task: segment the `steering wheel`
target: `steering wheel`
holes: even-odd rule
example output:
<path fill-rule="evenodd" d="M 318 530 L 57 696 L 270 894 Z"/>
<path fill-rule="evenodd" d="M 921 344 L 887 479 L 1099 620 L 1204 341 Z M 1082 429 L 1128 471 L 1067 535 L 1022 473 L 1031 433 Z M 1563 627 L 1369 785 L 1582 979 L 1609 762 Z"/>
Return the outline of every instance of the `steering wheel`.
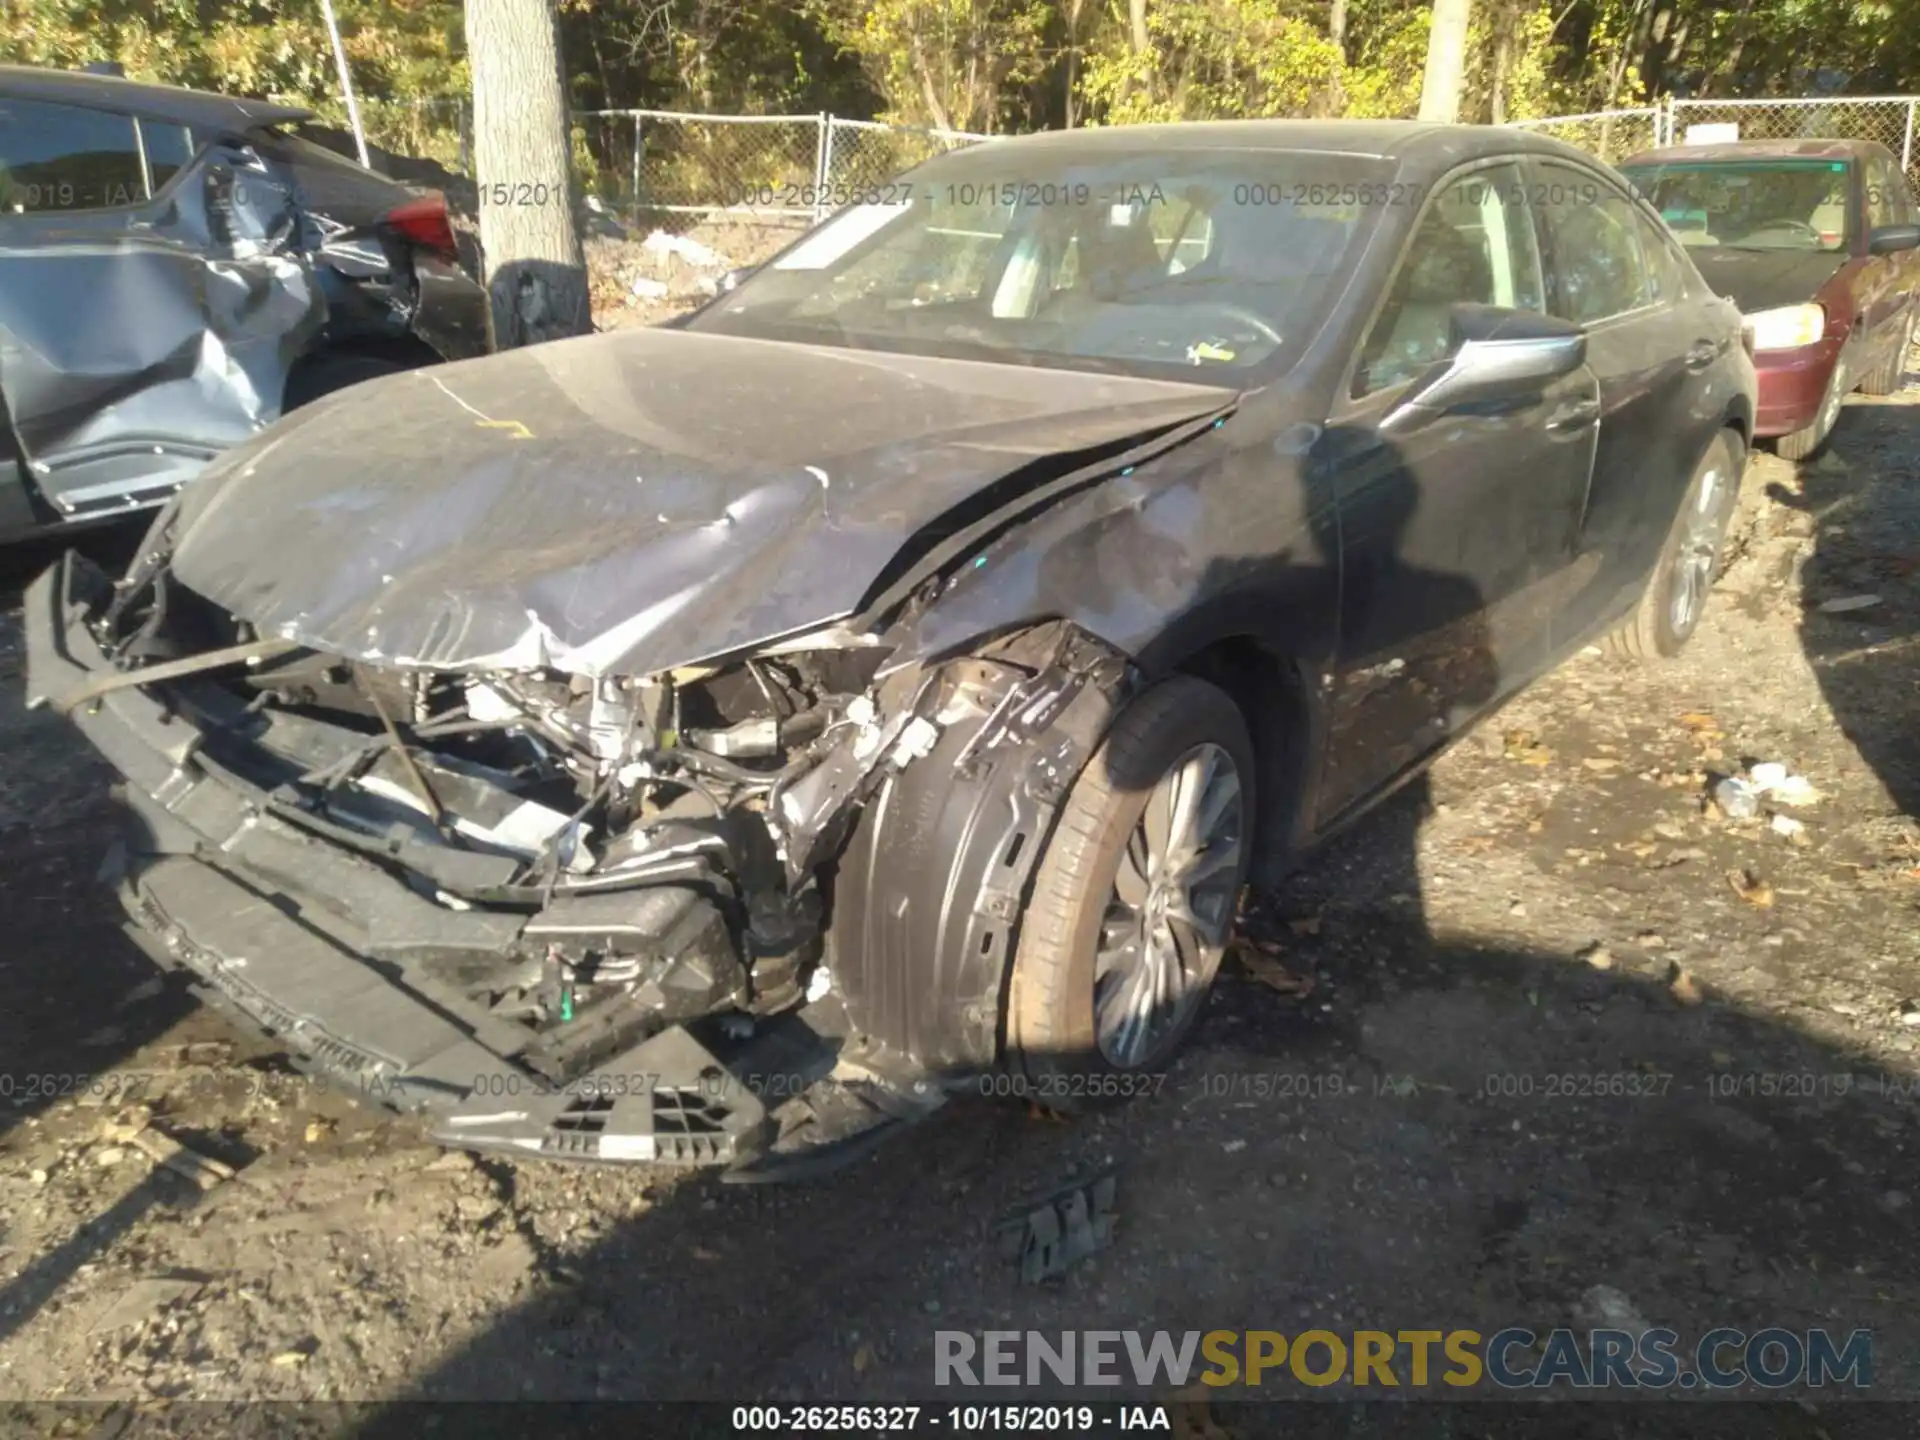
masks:
<path fill-rule="evenodd" d="M 1781 217 L 1764 222 L 1750 233 L 1757 234 L 1770 230 L 1792 229 L 1797 230 L 1818 241 L 1822 238 L 1822 232 L 1809 222 L 1790 217 Z"/>
<path fill-rule="evenodd" d="M 1278 347 L 1284 343 L 1283 337 L 1272 324 L 1256 312 L 1244 306 L 1220 301 L 1206 301 L 1185 308 L 1188 315 L 1210 313 L 1225 320 L 1249 327 L 1274 346 Z"/>

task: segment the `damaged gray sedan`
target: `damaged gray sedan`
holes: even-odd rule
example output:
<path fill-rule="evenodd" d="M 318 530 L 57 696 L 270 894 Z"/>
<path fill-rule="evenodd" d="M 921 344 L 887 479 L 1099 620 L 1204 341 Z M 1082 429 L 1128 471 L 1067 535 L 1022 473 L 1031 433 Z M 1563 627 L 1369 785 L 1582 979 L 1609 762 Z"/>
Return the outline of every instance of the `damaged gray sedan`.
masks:
<path fill-rule="evenodd" d="M 29 696 L 66 712 L 121 772 L 134 826 L 108 865 L 142 945 L 318 1070 L 398 1107 L 425 1110 L 446 1144 L 562 1159 L 713 1164 L 752 1180 L 833 1164 L 982 1085 L 1068 1109 L 1145 1089 L 1190 1029 L 1222 958 L 1239 891 L 1393 789 L 1503 699 L 1599 633 L 1644 656 L 1673 654 L 1694 629 L 1741 471 L 1755 387 L 1738 320 L 1618 178 L 1557 143 L 1509 130 L 1267 121 L 1085 132 L 1007 142 L 937 159 L 816 230 L 675 328 L 618 332 L 407 374 L 319 402 L 219 460 L 163 513 L 124 579 L 69 556 L 29 593 Z"/>

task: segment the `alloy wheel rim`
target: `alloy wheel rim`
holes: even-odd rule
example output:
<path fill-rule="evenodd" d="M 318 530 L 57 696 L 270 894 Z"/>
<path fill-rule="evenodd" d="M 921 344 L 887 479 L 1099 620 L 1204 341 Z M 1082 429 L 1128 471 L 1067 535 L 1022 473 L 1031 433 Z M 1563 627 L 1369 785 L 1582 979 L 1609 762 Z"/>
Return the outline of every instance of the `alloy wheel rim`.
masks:
<path fill-rule="evenodd" d="M 1671 626 L 1677 635 L 1686 635 L 1698 619 L 1711 583 L 1725 520 L 1723 500 L 1726 483 L 1719 465 L 1712 466 L 1703 474 L 1695 504 L 1689 507 L 1674 568 L 1670 610 Z"/>
<path fill-rule="evenodd" d="M 1137 1068 L 1188 1018 L 1212 978 L 1232 922 L 1244 836 L 1244 790 L 1236 763 L 1222 746 L 1204 742 L 1183 754 L 1156 784 L 1122 854 L 1102 925 L 1095 967 L 1094 1008 L 1096 1039 L 1103 1056 L 1117 1068 Z"/>

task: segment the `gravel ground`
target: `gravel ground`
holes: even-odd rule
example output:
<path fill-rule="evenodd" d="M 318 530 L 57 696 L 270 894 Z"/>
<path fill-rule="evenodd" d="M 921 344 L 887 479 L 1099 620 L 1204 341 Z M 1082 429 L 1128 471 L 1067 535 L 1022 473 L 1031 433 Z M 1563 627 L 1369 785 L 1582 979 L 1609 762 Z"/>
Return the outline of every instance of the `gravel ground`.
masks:
<path fill-rule="evenodd" d="M 163 984 L 120 934 L 92 873 L 113 825 L 105 768 L 59 722 L 21 711 L 17 612 L 0 621 L 0 1218 L 0 1399 L 927 1398 L 936 1328 L 1548 1328 L 1580 1321 L 1591 1287 L 1611 1286 L 1645 1319 L 1693 1336 L 1715 1326 L 1872 1329 L 1878 1396 L 1920 1397 L 1920 1079 L 1920 745 L 1920 391 L 1887 400 L 1850 402 L 1829 458 L 1799 468 L 1762 456 L 1749 472 L 1736 552 L 1701 632 L 1680 662 L 1638 670 L 1587 653 L 1542 682 L 1256 909 L 1256 928 L 1307 995 L 1230 970 L 1185 1057 L 1159 1092 L 1100 1118 L 1062 1124 L 1001 1101 L 964 1100 L 854 1169 L 805 1188 L 740 1188 L 654 1170 L 592 1171 L 444 1156 L 411 1123 L 353 1109 Z M 1113 1243 L 1057 1282 L 1023 1288 L 993 1241 L 992 1223 L 1009 1205 L 1114 1165 L 1120 1177 Z M 1819 789 L 1791 838 L 1770 817 L 1727 821 L 1702 800 L 1714 777 L 1778 760 Z M 205 1191 L 153 1163 L 135 1140 L 134 1100 L 164 1129 L 236 1173 Z M 1740 1433 L 1884 1434 L 1788 1406 Z M 1828 614 L 1825 603 L 1862 594 L 1877 602 Z"/>

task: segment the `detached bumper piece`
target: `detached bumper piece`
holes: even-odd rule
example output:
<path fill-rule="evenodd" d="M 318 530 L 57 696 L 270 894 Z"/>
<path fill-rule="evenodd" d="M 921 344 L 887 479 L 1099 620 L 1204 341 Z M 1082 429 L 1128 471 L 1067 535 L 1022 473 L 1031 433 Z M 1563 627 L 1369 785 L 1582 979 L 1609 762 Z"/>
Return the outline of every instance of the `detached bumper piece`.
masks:
<path fill-rule="evenodd" d="M 233 726 L 180 703 L 185 691 L 109 687 L 73 710 L 73 721 L 122 775 L 133 829 L 111 852 L 105 872 L 129 915 L 128 933 L 160 966 L 189 972 L 206 1002 L 283 1044 L 301 1067 L 372 1103 L 427 1116 L 435 1140 L 458 1148 L 564 1161 L 729 1167 L 743 1180 L 798 1178 L 857 1158 L 879 1137 L 936 1109 L 945 1097 L 918 1074 L 902 1075 L 847 1041 L 848 1020 L 832 994 L 802 1010 L 750 1016 L 728 1007 L 733 942 L 713 906 L 693 889 L 668 883 L 560 901 L 533 915 L 436 900 L 414 865 L 388 866 L 418 841 L 395 837 L 386 856 L 339 840 L 294 812 L 268 775 L 243 773 L 247 747 Z M 508 1008 L 476 998 L 473 974 L 538 973 L 556 933 L 599 933 L 631 922 L 662 955 L 652 975 L 575 1012 L 569 989 L 563 1025 L 532 1029 Z M 92 564 L 70 555 L 34 583 L 26 597 L 30 705 L 73 695 L 91 680 L 116 673 L 87 625 L 111 588 Z M 429 861 L 478 867 L 477 882 L 496 881 L 483 851 L 449 849 Z"/>
<path fill-rule="evenodd" d="M 451 1146 L 578 1161 L 643 1162 L 689 1165 L 732 1165 L 764 1149 L 769 1138 L 770 1117 L 758 1094 L 684 1028 L 674 1028 L 649 1039 L 623 1055 L 618 1063 L 549 1093 L 519 1093 L 533 1090 L 506 1076 L 499 1085 L 482 1083 L 466 1101 L 444 1116 L 433 1130 L 434 1139 Z"/>

